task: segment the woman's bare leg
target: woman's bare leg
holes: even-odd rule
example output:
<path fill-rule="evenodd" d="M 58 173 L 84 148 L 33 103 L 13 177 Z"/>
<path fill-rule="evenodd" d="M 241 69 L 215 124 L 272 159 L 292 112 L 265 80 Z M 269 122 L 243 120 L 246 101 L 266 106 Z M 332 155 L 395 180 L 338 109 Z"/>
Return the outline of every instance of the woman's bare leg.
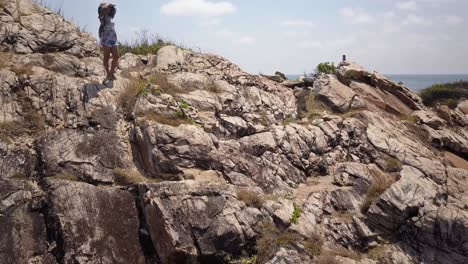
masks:
<path fill-rule="evenodd" d="M 112 48 L 108 47 L 103 45 L 102 47 L 103 51 L 103 63 L 107 76 L 108 77 L 109 77 L 111 72 L 110 73 L 109 64 L 109 60 Z"/>
<path fill-rule="evenodd" d="M 112 63 L 110 73 L 113 76 L 117 67 L 118 67 L 118 63 L 119 57 L 118 47 L 117 46 L 113 46 L 111 50 L 112 56 Z"/>

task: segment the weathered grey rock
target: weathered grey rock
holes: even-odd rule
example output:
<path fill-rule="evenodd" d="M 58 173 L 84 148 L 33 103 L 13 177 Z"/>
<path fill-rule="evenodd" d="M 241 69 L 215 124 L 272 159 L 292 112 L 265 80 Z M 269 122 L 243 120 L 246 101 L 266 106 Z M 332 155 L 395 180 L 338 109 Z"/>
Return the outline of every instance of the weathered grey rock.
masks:
<path fill-rule="evenodd" d="M 175 46 L 167 46 L 162 48 L 158 51 L 157 58 L 156 68 L 161 71 L 166 70 L 176 69 L 181 66 L 182 63 L 184 63 L 184 51 L 181 49 Z"/>
<path fill-rule="evenodd" d="M 348 83 L 352 81 L 361 81 L 371 85 L 381 90 L 389 93 L 395 96 L 403 103 L 407 105 L 410 109 L 415 110 L 421 110 L 425 109 L 421 99 L 413 92 L 409 89 L 403 86 L 392 81 L 376 72 L 372 73 L 366 70 L 361 66 L 354 63 L 347 63 L 349 64 L 339 66 L 337 70 L 337 75 L 340 80 L 345 83 Z"/>
<path fill-rule="evenodd" d="M 49 198 L 48 221 L 52 222 L 54 227 L 53 236 L 58 241 L 57 256 L 65 263 L 144 263 L 144 257 L 139 241 L 139 224 L 138 213 L 132 195 L 128 192 L 112 188 L 102 188 L 83 183 L 60 180 L 48 180 Z"/>
<path fill-rule="evenodd" d="M 437 195 L 437 186 L 433 181 L 429 180 L 418 170 L 408 166 L 404 166 L 401 175 L 401 179 L 384 192 L 377 200 L 373 202 L 366 217 L 371 225 L 384 232 L 384 234 L 395 232 L 404 232 L 403 228 L 406 221 L 411 221 L 413 217 L 417 217 L 436 209 L 433 202 Z"/>
<path fill-rule="evenodd" d="M 365 106 L 358 94 L 357 94 L 350 88 L 339 81 L 336 76 L 332 75 L 322 75 L 314 82 L 314 89 L 317 93 L 318 99 L 322 101 L 332 108 L 334 111 L 341 112 L 345 112 L 352 109 L 357 109 L 362 108 Z"/>
<path fill-rule="evenodd" d="M 116 133 L 114 132 L 100 131 L 87 135 L 76 130 L 65 130 L 57 132 L 53 132 L 39 140 L 41 162 L 43 166 L 44 173 L 46 177 L 65 175 L 69 176 L 93 183 L 114 183 L 114 175 L 113 170 L 119 168 L 127 168 L 129 163 L 127 154 L 122 146 Z"/>
<path fill-rule="evenodd" d="M 199 260 L 206 261 L 218 261 L 227 255 L 239 256 L 249 240 L 253 239 L 256 234 L 255 227 L 265 218 L 258 210 L 251 208 L 245 208 L 243 203 L 236 200 L 237 195 L 232 185 L 198 184 L 190 181 L 177 183 L 166 183 L 138 186 L 146 221 L 158 255 L 163 263 L 195 263 Z"/>
<path fill-rule="evenodd" d="M 36 3 L 32 1 L 12 0 L 4 1 L 2 9 L 6 11 L 1 13 L 0 22 L 0 32 L 5 32 L 0 36 L 1 48 L 2 51 L 12 51 L 18 53 L 28 53 L 39 52 L 43 53 L 60 51 L 81 57 L 88 56 L 94 56 L 98 54 L 98 47 L 94 38 L 87 33 L 80 32 L 78 28 L 71 23 L 66 21 L 63 17 L 50 11 Z"/>
<path fill-rule="evenodd" d="M 446 121 L 442 119 L 435 114 L 431 112 L 425 111 L 416 111 L 412 113 L 412 116 L 416 117 L 421 123 L 425 124 L 434 129 L 439 129 L 443 128 L 446 124 Z"/>
<path fill-rule="evenodd" d="M 463 100 L 458 104 L 457 108 L 466 115 L 468 115 L 468 100 Z"/>
<path fill-rule="evenodd" d="M 41 201 L 43 193 L 35 183 L 24 180 L 12 180 L 0 179 L 0 234 L 0 263 L 36 263 L 53 264 L 57 263 L 55 257 L 52 253 L 53 247 L 49 243 L 45 219 L 41 211 Z"/>

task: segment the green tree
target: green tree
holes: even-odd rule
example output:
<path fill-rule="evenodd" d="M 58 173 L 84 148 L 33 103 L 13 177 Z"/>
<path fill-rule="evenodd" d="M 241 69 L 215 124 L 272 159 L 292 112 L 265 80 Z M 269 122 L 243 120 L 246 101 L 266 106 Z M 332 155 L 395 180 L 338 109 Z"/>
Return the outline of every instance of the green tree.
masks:
<path fill-rule="evenodd" d="M 327 62 L 323 62 L 317 65 L 316 70 L 315 69 L 316 74 L 335 74 L 336 72 L 336 68 L 334 64 L 334 63 Z"/>

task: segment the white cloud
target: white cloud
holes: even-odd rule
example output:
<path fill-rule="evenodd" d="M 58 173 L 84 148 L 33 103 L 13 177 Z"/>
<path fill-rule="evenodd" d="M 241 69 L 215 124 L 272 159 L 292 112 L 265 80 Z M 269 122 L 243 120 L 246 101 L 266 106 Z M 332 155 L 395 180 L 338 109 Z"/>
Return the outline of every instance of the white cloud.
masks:
<path fill-rule="evenodd" d="M 462 23 L 463 23 L 464 19 L 462 17 L 454 15 L 449 15 L 444 18 L 446 24 L 451 25 L 458 25 Z"/>
<path fill-rule="evenodd" d="M 360 8 L 341 8 L 339 11 L 340 15 L 345 18 L 349 19 L 352 24 L 362 24 L 369 23 L 373 21 L 373 17 L 364 10 Z"/>
<path fill-rule="evenodd" d="M 173 0 L 161 6 L 161 13 L 171 16 L 218 16 L 235 12 L 236 8 L 233 4 L 227 1 L 218 2 L 214 2 L 207 0 Z"/>
<path fill-rule="evenodd" d="M 404 2 L 399 2 L 396 4 L 397 8 L 398 8 L 402 10 L 415 10 L 417 9 L 417 5 L 416 1 L 408 1 Z"/>
<path fill-rule="evenodd" d="M 405 25 L 412 25 L 427 26 L 432 24 L 432 22 L 422 16 L 414 15 L 415 14 L 410 14 L 403 20 L 402 24 Z"/>
<path fill-rule="evenodd" d="M 290 26 L 305 27 L 312 28 L 316 27 L 316 24 L 313 22 L 309 20 L 295 19 L 297 20 L 286 20 L 280 23 L 284 26 Z"/>
<path fill-rule="evenodd" d="M 244 36 L 240 37 L 238 40 L 234 41 L 239 44 L 246 45 L 250 45 L 254 43 L 255 41 L 255 39 L 253 37 L 249 36 Z"/>

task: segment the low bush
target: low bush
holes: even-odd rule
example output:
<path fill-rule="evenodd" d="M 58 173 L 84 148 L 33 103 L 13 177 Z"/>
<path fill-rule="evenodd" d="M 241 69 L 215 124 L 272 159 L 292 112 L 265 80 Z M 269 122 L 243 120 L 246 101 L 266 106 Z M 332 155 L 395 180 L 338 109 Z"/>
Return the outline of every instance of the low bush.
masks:
<path fill-rule="evenodd" d="M 163 47 L 168 45 L 172 45 L 172 43 L 162 39 L 157 35 L 150 35 L 147 31 L 143 30 L 143 31 L 137 33 L 133 40 L 129 42 L 119 42 L 118 44 L 119 52 L 122 54 L 128 53 L 132 53 L 136 55 L 140 55 L 157 54 L 159 50 Z"/>
<path fill-rule="evenodd" d="M 447 105 L 452 109 L 456 108 L 460 100 L 468 98 L 468 81 L 461 81 L 459 82 L 440 84 L 436 84 L 432 86 L 422 90 L 419 94 L 422 99 L 424 104 L 427 106 L 433 107 L 437 104 Z"/>
<path fill-rule="evenodd" d="M 367 213 L 372 203 L 383 193 L 394 183 L 395 179 L 389 175 L 383 174 L 377 174 L 373 176 L 373 181 L 369 187 L 360 208 L 362 213 Z"/>
<path fill-rule="evenodd" d="M 299 219 L 301 215 L 302 211 L 301 207 L 297 205 L 294 202 L 293 207 L 294 205 L 294 211 L 293 209 L 292 215 L 290 220 L 292 224 L 297 224 L 299 223 Z"/>
<path fill-rule="evenodd" d="M 325 62 L 318 64 L 318 65 L 315 70 L 315 73 L 318 74 L 335 74 L 336 72 L 336 68 L 334 64 L 335 63 L 326 62 Z"/>
<path fill-rule="evenodd" d="M 263 198 L 254 192 L 246 190 L 241 190 L 237 192 L 237 198 L 241 201 L 242 201 L 249 207 L 254 207 L 259 209 L 263 207 L 262 206 L 264 202 Z"/>

